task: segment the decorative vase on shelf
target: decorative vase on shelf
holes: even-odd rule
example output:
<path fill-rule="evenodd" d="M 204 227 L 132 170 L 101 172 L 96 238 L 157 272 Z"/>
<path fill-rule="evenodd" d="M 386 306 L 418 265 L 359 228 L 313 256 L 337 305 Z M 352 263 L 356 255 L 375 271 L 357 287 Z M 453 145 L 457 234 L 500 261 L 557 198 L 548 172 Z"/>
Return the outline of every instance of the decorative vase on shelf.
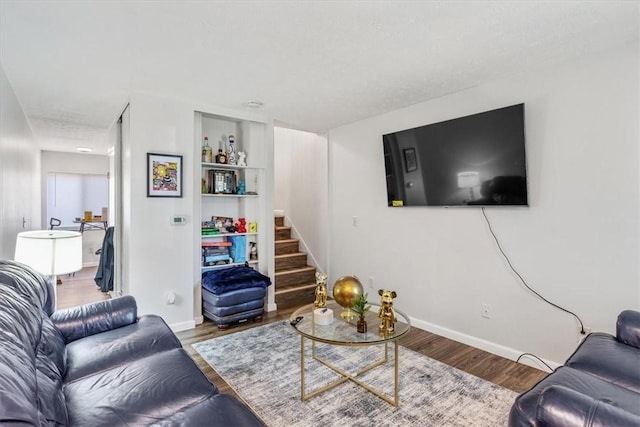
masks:
<path fill-rule="evenodd" d="M 228 140 L 227 162 L 231 165 L 236 165 L 235 143 L 235 138 L 233 135 L 229 135 Z"/>

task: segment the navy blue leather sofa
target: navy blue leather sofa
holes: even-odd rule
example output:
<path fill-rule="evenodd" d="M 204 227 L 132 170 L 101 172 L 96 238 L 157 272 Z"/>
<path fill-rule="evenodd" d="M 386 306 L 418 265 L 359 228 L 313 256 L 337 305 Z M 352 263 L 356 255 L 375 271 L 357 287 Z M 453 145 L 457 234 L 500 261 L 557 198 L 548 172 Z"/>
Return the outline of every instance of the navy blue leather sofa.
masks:
<path fill-rule="evenodd" d="M 590 333 L 563 366 L 557 369 L 529 390 L 517 398 L 510 412 L 509 427 L 530 426 L 593 426 L 640 427 L 640 311 L 625 310 L 618 317 L 616 327 L 616 336 L 604 333 Z"/>
<path fill-rule="evenodd" d="M 24 265 L 9 261 L 0 261 L 0 426 L 147 426 L 264 426 L 262 422 L 233 396 L 219 393 L 181 346 L 180 342 L 161 318 L 153 315 L 138 316 L 135 300 L 129 296 L 53 312 L 53 287 L 42 276 Z"/>

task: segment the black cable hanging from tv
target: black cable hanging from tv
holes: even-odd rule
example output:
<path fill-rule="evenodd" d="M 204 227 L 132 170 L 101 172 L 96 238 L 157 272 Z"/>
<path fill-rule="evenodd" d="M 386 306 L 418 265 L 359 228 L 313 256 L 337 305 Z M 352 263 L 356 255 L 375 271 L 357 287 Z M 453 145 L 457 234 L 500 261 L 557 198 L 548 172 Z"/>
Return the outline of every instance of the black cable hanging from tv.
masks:
<path fill-rule="evenodd" d="M 484 206 L 481 210 L 490 232 L 493 237 L 500 252 L 506 261 L 511 270 L 513 271 L 525 287 L 535 295 L 548 304 L 569 314 L 576 318 L 579 323 L 581 328 L 580 332 L 581 336 L 586 334 L 583 323 L 579 317 L 575 313 L 556 304 L 550 301 L 544 297 L 539 293 L 530 287 L 526 281 L 523 277 L 514 267 L 511 262 L 509 258 L 503 249 L 495 233 L 492 228 L 490 221 L 486 214 Z"/>

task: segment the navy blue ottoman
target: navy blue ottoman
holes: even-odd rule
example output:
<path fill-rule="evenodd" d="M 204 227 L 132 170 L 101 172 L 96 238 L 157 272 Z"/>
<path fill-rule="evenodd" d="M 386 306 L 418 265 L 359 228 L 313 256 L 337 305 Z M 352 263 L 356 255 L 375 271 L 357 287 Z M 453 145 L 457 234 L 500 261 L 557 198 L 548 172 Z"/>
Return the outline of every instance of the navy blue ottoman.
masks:
<path fill-rule="evenodd" d="M 264 312 L 264 299 L 266 295 L 266 288 L 272 284 L 270 278 L 247 266 L 234 266 L 208 271 L 202 274 L 202 292 L 203 316 L 211 320 L 221 329 L 226 329 L 231 325 L 249 320 L 260 321 Z"/>

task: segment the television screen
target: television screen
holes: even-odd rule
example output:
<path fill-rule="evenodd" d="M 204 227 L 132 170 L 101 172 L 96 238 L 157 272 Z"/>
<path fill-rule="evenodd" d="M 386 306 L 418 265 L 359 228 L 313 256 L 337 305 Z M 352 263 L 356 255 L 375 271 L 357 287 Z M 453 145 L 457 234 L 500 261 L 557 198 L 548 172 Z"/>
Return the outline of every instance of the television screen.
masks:
<path fill-rule="evenodd" d="M 497 205 L 528 206 L 525 146 L 524 103 L 494 110 L 383 135 L 383 144 L 388 202 L 388 206 L 493 206 Z"/>

